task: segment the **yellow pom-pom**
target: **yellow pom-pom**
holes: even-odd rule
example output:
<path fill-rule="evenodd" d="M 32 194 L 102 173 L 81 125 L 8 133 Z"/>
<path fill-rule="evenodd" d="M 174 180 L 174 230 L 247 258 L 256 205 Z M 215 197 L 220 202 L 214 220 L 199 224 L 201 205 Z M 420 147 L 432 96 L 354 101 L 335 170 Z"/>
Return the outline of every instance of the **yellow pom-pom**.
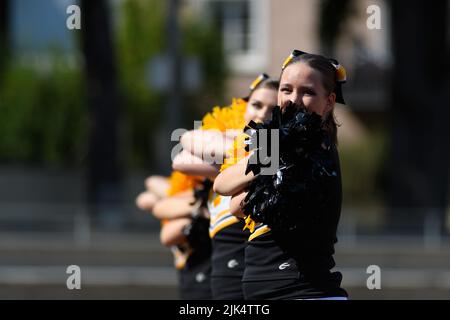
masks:
<path fill-rule="evenodd" d="M 192 189 L 196 187 L 200 184 L 203 179 L 202 177 L 196 176 L 189 176 L 177 171 L 173 171 L 169 179 L 169 184 L 168 195 L 171 196 L 178 194 L 178 193 Z"/>
<path fill-rule="evenodd" d="M 222 165 L 220 169 L 220 172 L 237 163 L 242 159 L 249 155 L 249 154 L 250 153 L 245 150 L 245 140 L 248 136 L 247 134 L 243 133 L 241 133 L 241 134 L 237 136 L 233 142 L 233 147 L 229 150 L 227 151 L 226 156 Z"/>
<path fill-rule="evenodd" d="M 245 125 L 244 116 L 246 109 L 247 104 L 244 100 L 240 99 L 233 99 L 231 106 L 221 107 L 214 107 L 212 111 L 205 115 L 202 121 L 202 125 L 201 130 L 211 130 L 215 129 L 224 132 L 228 129 L 242 129 Z"/>

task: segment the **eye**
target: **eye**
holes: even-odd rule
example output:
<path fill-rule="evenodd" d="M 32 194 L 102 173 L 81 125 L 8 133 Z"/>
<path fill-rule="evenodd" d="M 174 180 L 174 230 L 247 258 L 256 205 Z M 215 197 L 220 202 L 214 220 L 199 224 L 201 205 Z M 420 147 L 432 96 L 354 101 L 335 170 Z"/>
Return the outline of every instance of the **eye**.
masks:
<path fill-rule="evenodd" d="M 263 107 L 262 106 L 259 102 L 254 102 L 250 105 L 252 105 L 252 107 L 258 110 L 259 110 Z"/>
<path fill-rule="evenodd" d="M 290 93 L 292 90 L 291 89 L 286 87 L 282 87 L 280 90 L 281 92 L 286 93 Z"/>
<path fill-rule="evenodd" d="M 305 95 L 309 95 L 314 96 L 315 94 L 315 92 L 314 91 L 310 89 L 306 89 L 304 92 Z"/>

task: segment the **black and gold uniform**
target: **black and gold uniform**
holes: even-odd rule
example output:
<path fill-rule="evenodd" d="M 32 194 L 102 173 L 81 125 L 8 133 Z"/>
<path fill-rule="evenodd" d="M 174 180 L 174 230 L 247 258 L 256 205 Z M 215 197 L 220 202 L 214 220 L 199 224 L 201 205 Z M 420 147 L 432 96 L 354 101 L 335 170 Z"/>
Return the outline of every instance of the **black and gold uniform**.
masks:
<path fill-rule="evenodd" d="M 181 254 L 187 254 L 188 256 L 183 267 L 179 269 L 179 288 L 180 298 L 184 300 L 208 300 L 212 299 L 211 284 L 211 243 L 208 232 L 209 220 L 203 217 L 193 218 L 192 223 L 184 230 L 188 239 L 188 247 L 183 249 L 179 247 L 178 250 L 186 250 Z"/>
<path fill-rule="evenodd" d="M 208 210 L 210 214 L 210 222 L 209 233 L 212 243 L 212 251 L 211 262 L 212 266 L 211 279 L 211 286 L 213 299 L 220 300 L 243 300 L 242 283 L 242 278 L 245 264 L 244 259 L 244 252 L 246 240 L 248 236 L 248 232 L 243 232 L 244 222 L 230 214 L 230 203 L 231 197 L 222 196 L 211 191 L 208 201 Z M 241 99 L 233 99 L 232 106 L 221 108 L 214 108 L 212 112 L 206 115 L 203 120 L 202 130 L 209 130 L 214 129 L 223 132 L 228 129 L 241 130 L 245 127 L 244 119 L 244 115 L 246 108 L 246 102 Z"/>
<path fill-rule="evenodd" d="M 186 237 L 186 242 L 171 248 L 173 253 L 175 266 L 178 272 L 179 287 L 179 298 L 185 300 L 208 300 L 212 299 L 211 286 L 211 241 L 209 237 L 209 219 L 201 214 L 201 210 L 206 204 L 204 194 L 208 195 L 211 183 L 199 177 L 185 175 L 180 172 L 174 171 L 170 177 L 168 195 L 172 196 L 184 191 L 190 190 L 194 190 L 195 200 L 199 201 L 199 205 L 192 216 L 191 223 L 184 228 L 183 232 Z"/>
<path fill-rule="evenodd" d="M 242 286 L 242 278 L 245 265 L 244 257 L 245 243 L 249 233 L 243 231 L 244 225 L 243 221 L 233 216 L 229 211 L 230 205 L 230 197 L 224 197 L 212 192 L 211 198 L 208 204 L 208 208 L 211 215 L 210 234 L 213 249 L 211 259 L 212 263 L 211 286 L 214 299 L 223 300 L 238 300 L 243 299 Z"/>
<path fill-rule="evenodd" d="M 331 271 L 336 264 L 333 258 L 337 227 L 340 216 L 342 197 L 342 187 L 340 167 L 337 146 L 327 119 L 288 100 L 282 108 L 274 107 L 272 114 L 272 119 L 262 124 L 249 123 L 250 135 L 247 141 L 247 149 L 255 150 L 249 160 L 246 173 L 252 171 L 255 177 L 247 188 L 248 193 L 244 201 L 243 211 L 247 216 L 247 226 L 252 232 L 245 251 L 246 266 L 243 279 L 243 291 L 246 299 L 345 299 L 348 293 L 340 287 L 342 279 L 341 273 Z M 279 136 L 279 165 L 276 172 L 263 172 L 264 166 L 258 162 L 256 150 L 264 148 L 257 140 L 259 130 L 277 129 Z M 303 59 L 312 58 L 320 60 L 330 70 L 334 70 L 336 101 L 343 104 L 341 85 L 346 79 L 345 69 L 337 61 L 295 50 L 283 64 L 283 69 L 295 59 L 300 60 L 299 56 L 304 55 Z"/>
<path fill-rule="evenodd" d="M 326 218 L 320 223 L 311 225 L 291 232 L 271 230 L 267 225 L 261 223 L 252 228 L 252 234 L 249 238 L 245 252 L 246 266 L 243 279 L 243 287 L 245 299 L 304 299 L 330 297 L 347 297 L 346 291 L 339 287 L 343 276 L 338 272 L 329 271 L 336 265 L 333 258 L 334 250 L 334 245 L 337 241 L 336 234 L 337 225 L 339 220 L 342 195 L 340 172 L 337 170 L 337 178 L 333 184 L 329 186 L 330 199 L 325 207 L 318 209 L 323 212 L 316 215 Z M 334 156 L 337 162 L 337 153 L 335 149 Z"/>

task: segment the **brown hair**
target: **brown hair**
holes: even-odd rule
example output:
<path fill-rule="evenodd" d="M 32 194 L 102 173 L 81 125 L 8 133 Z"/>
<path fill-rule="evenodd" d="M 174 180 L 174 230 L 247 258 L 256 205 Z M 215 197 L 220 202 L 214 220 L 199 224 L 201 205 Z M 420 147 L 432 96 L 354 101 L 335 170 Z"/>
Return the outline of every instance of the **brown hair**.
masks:
<path fill-rule="evenodd" d="M 249 95 L 243 99 L 248 102 L 250 99 L 253 93 L 258 89 L 263 89 L 261 88 L 269 89 L 273 90 L 278 91 L 279 87 L 279 81 L 271 78 L 267 78 L 267 79 L 262 80 L 254 89 L 250 90 Z"/>
<path fill-rule="evenodd" d="M 321 82 L 328 95 L 336 91 L 337 81 L 336 69 L 328 59 L 323 56 L 315 54 L 310 54 L 306 53 L 299 56 L 292 58 L 284 68 L 280 76 L 280 80 L 285 67 L 289 65 L 298 63 L 302 62 L 314 69 L 320 72 L 322 81 Z M 337 145 L 337 129 L 338 125 L 335 118 L 334 111 L 334 105 L 332 109 L 327 115 L 324 120 L 324 128 L 330 135 L 333 143 Z"/>
<path fill-rule="evenodd" d="M 249 98 L 252 94 L 252 93 L 258 89 L 266 88 L 267 89 L 271 89 L 277 91 L 278 91 L 279 87 L 279 81 L 271 78 L 270 78 L 263 81 L 250 93 Z"/>

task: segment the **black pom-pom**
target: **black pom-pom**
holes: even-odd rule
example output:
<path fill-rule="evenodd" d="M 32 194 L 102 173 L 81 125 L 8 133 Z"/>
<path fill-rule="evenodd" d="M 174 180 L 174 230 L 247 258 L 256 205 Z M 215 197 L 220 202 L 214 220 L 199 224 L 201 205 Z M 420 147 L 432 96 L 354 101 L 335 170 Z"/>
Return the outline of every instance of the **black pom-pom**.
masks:
<path fill-rule="evenodd" d="M 274 175 L 257 175 L 248 187 L 248 194 L 243 203 L 243 210 L 246 215 L 250 215 L 254 221 L 265 223 L 274 230 L 283 231 L 293 231 L 301 226 L 305 227 L 309 226 L 317 220 L 315 215 L 326 205 L 329 197 L 327 185 L 337 177 L 337 167 L 333 155 L 329 135 L 322 126 L 322 120 L 320 116 L 292 104 L 286 107 L 283 114 L 278 106 L 273 111 L 272 120 L 256 126 L 252 124 L 253 134 L 257 136 L 257 131 L 263 129 L 279 129 L 279 146 L 280 166 Z M 258 163 L 251 165 L 249 160 L 247 171 L 259 172 L 261 167 Z"/>
<path fill-rule="evenodd" d="M 190 247 L 193 250 L 197 252 L 211 252 L 211 241 L 209 235 L 209 219 L 205 218 L 201 216 L 194 216 L 191 223 L 187 225 L 183 228 L 183 233 L 186 237 Z"/>
<path fill-rule="evenodd" d="M 213 182 L 212 181 L 208 179 L 204 179 L 200 185 L 194 189 L 194 195 L 195 201 L 190 205 L 193 205 L 199 201 L 200 201 L 200 207 L 206 208 L 207 207 L 207 203 L 210 190 L 213 186 Z"/>

